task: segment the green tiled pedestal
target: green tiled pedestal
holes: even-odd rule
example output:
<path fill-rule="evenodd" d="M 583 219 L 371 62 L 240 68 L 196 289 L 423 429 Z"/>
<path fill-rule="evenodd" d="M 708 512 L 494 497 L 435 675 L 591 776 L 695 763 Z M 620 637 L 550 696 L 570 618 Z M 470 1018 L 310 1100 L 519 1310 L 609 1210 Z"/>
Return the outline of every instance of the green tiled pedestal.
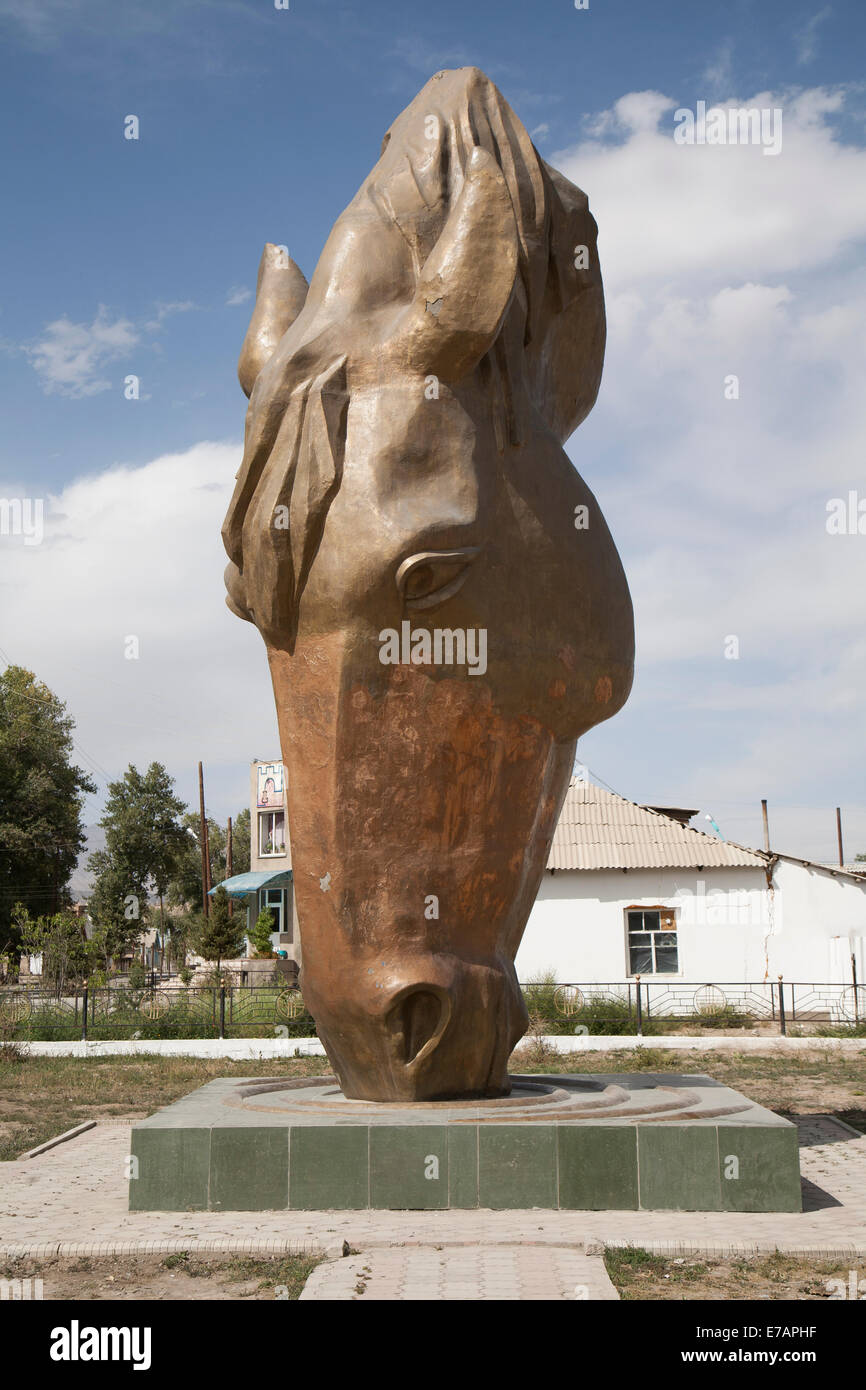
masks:
<path fill-rule="evenodd" d="M 508 1100 L 394 1105 L 346 1101 L 330 1078 L 301 1082 L 217 1079 L 133 1127 L 130 1210 L 429 1209 L 459 1208 L 609 1210 L 796 1211 L 801 1209 L 797 1132 L 789 1122 L 703 1075 L 642 1074 L 513 1078 L 514 1090 Z"/>

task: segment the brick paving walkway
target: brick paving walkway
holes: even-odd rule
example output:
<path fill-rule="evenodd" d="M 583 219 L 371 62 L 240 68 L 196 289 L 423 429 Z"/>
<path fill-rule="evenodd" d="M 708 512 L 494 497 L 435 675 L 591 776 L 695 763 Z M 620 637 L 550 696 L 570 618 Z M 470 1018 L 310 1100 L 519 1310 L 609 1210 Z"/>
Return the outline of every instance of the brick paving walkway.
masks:
<path fill-rule="evenodd" d="M 546 1247 L 541 1261 L 560 1260 L 559 1250 L 597 1254 L 603 1244 L 636 1244 L 673 1254 L 773 1251 L 843 1254 L 866 1259 L 866 1139 L 823 1115 L 800 1120 L 805 1209 L 802 1214 L 506 1211 L 128 1213 L 125 1161 L 129 1146 L 129 1130 L 103 1124 L 31 1160 L 0 1164 L 0 1254 L 99 1254 L 191 1249 L 236 1250 L 334 1249 L 346 1242 L 364 1254 L 393 1247 L 449 1247 L 448 1261 L 462 1247 Z M 404 1285 L 412 1270 L 396 1256 L 382 1267 L 381 1278 L 395 1278 Z M 483 1261 L 475 1267 L 479 1288 L 487 1281 Z M 330 1276 L 320 1273 L 317 1284 Z M 377 1255 L 375 1277 L 380 1278 Z"/>
<path fill-rule="evenodd" d="M 497 1245 L 493 1246 L 445 1247 L 421 1246 L 380 1249 L 319 1265 L 309 1280 L 300 1298 L 333 1301 L 385 1300 L 390 1301 L 615 1300 L 619 1297 L 600 1256 L 587 1256 L 579 1250 L 538 1246 Z"/>

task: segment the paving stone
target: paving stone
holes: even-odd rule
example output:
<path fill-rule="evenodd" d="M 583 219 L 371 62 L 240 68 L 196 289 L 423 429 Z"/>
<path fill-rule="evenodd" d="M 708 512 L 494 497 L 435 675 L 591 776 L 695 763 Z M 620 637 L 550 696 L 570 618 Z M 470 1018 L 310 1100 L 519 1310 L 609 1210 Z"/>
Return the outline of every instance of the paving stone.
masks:
<path fill-rule="evenodd" d="M 808 1116 L 799 1120 L 805 1210 L 790 1213 L 512 1210 L 373 1211 L 285 1210 L 268 1212 L 128 1211 L 127 1165 L 130 1137 L 124 1128 L 102 1124 L 32 1160 L 0 1164 L 0 1253 L 51 1255 L 59 1251 L 77 1255 L 195 1250 L 280 1252 L 287 1249 L 340 1247 L 344 1241 L 365 1252 L 360 1268 L 393 1246 L 422 1252 L 424 1281 L 438 1257 L 459 1272 L 460 1282 L 469 1286 L 479 1275 L 478 1256 L 485 1251 L 487 1278 L 499 1273 L 501 1257 L 520 1258 L 522 1269 L 548 1266 L 562 1286 L 585 1284 L 571 1262 L 586 1270 L 590 1262 L 582 1248 L 599 1249 L 605 1244 L 635 1244 L 666 1254 L 746 1254 L 758 1251 L 800 1252 L 818 1259 L 839 1255 L 866 1262 L 866 1139 L 828 1117 Z M 332 1260 L 319 1269 L 340 1270 L 356 1257 Z M 346 1271 L 346 1288 L 353 1289 L 351 1269 Z M 401 1284 L 407 1271 L 402 1266 L 396 1276 Z"/>
<path fill-rule="evenodd" d="M 489 1251 L 477 1251 L 473 1273 L 467 1277 L 466 1261 L 447 1249 L 441 1253 L 438 1278 L 431 1280 L 426 1272 L 423 1280 L 416 1283 L 416 1271 L 422 1250 L 403 1247 L 377 1251 L 317 1267 L 300 1296 L 302 1300 L 350 1301 L 367 1302 L 393 1297 L 394 1286 L 400 1287 L 400 1301 L 502 1301 L 599 1299 L 612 1301 L 619 1298 L 600 1257 L 588 1257 L 579 1252 L 567 1252 L 567 1257 L 539 1262 L 538 1253 L 530 1247 L 516 1247 L 509 1251 L 510 1277 L 492 1281 L 486 1274 Z M 358 1292 L 364 1266 L 370 1272 L 364 1276 L 364 1293 Z"/>

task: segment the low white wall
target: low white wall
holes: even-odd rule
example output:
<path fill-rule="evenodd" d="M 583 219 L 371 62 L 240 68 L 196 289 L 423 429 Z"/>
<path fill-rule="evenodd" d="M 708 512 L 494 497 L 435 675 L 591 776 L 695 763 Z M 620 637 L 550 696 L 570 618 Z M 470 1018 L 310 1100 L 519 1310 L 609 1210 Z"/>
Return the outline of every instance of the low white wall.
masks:
<path fill-rule="evenodd" d="M 152 1055 L 197 1057 L 238 1061 L 284 1059 L 299 1056 L 325 1056 L 324 1049 L 318 1038 L 269 1041 L 224 1039 L 131 1041 L 119 1040 L 100 1042 L 33 1042 L 28 1045 L 33 1055 L 90 1057 L 109 1055 Z M 703 1033 L 697 1037 L 680 1034 L 639 1039 L 632 1036 L 545 1036 L 541 1041 L 562 1054 L 642 1049 L 646 1050 L 665 1049 L 671 1050 L 784 1052 L 816 1048 L 866 1052 L 866 1039 L 804 1037 L 708 1036 Z"/>
<path fill-rule="evenodd" d="M 318 1038 L 240 1039 L 181 1039 L 82 1041 L 72 1042 L 34 1041 L 26 1044 L 30 1053 L 37 1056 L 68 1056 L 91 1057 L 109 1055 L 150 1055 L 219 1058 L 230 1060 L 260 1060 L 293 1058 L 297 1056 L 325 1056 L 324 1048 Z"/>

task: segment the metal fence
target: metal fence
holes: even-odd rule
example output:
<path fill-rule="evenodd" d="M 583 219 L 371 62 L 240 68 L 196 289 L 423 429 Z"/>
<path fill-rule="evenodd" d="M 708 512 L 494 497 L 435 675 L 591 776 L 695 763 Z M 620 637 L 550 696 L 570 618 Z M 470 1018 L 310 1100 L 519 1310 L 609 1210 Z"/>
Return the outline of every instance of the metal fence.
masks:
<path fill-rule="evenodd" d="M 531 1018 L 556 1024 L 571 1020 L 573 1027 L 554 1027 L 550 1032 L 653 1032 L 662 1024 L 692 1024 L 700 1028 L 741 1028 L 771 1025 L 784 1035 L 790 1025 L 856 1027 L 866 1023 L 866 985 L 786 981 L 780 978 L 758 982 L 714 982 L 701 984 L 659 979 L 643 980 L 639 978 L 629 981 L 605 983 L 526 984 L 522 986 Z"/>
<path fill-rule="evenodd" d="M 0 1038 L 83 1040 L 178 1038 L 271 1037 L 311 1036 L 316 1030 L 298 989 L 279 984 L 252 986 L 183 986 L 176 978 L 161 979 L 143 988 L 123 986 L 56 991 L 28 987 L 0 988 Z"/>
<path fill-rule="evenodd" d="M 69 989 L 60 992 L 24 985 L 0 987 L 0 1039 L 108 1040 L 119 1039 L 256 1037 L 285 1038 L 315 1035 L 315 1025 L 299 989 L 279 982 L 261 985 L 183 986 L 176 977 L 157 977 L 144 987 L 121 986 Z M 642 1035 L 662 1031 L 663 1025 L 701 1029 L 767 1027 L 784 1035 L 790 1026 L 845 1028 L 866 1025 L 866 985 L 775 981 L 696 984 L 655 979 L 599 983 L 527 983 L 521 986 L 534 1032 Z"/>

